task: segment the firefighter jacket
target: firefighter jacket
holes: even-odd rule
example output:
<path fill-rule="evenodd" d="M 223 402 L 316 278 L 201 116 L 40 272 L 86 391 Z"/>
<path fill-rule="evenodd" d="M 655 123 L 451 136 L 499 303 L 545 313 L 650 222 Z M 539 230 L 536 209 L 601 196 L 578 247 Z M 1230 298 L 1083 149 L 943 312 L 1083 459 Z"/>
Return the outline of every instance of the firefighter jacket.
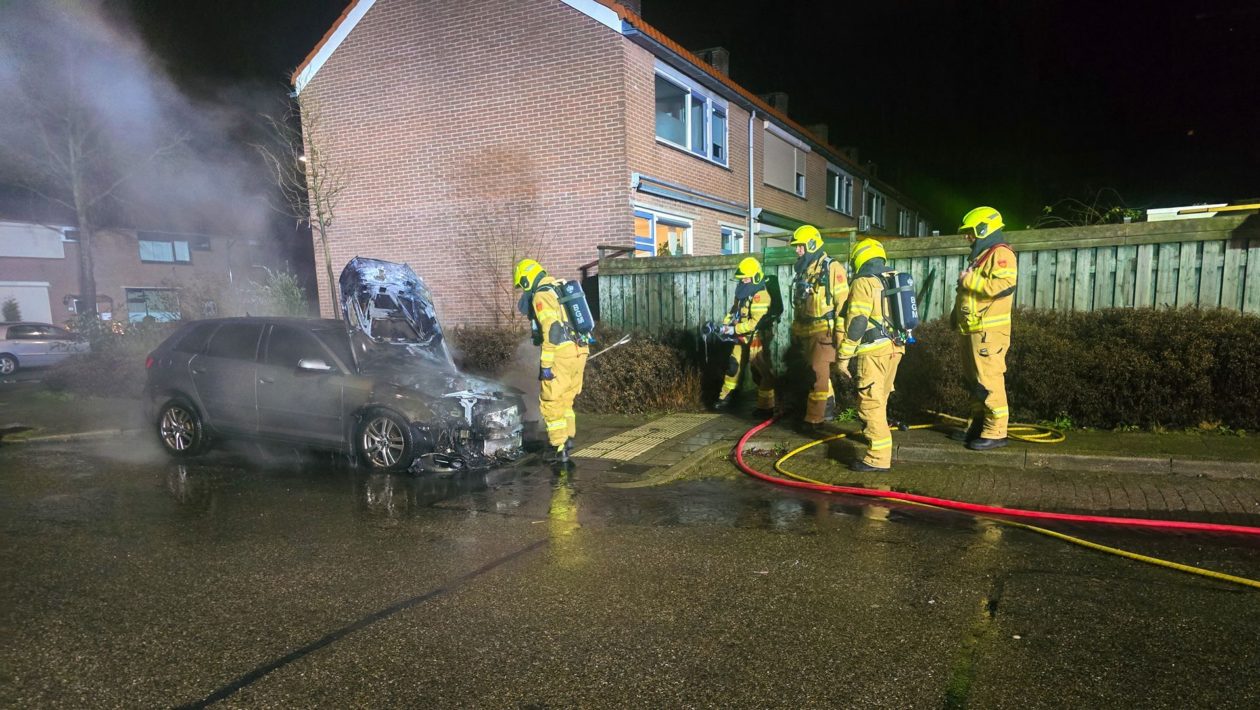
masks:
<path fill-rule="evenodd" d="M 768 325 L 766 318 L 771 306 L 771 296 L 764 283 L 758 284 L 741 284 L 737 286 L 735 304 L 723 319 L 723 325 L 733 325 L 735 334 L 741 342 L 745 342 L 759 329 Z"/>
<path fill-rule="evenodd" d="M 556 357 L 571 357 L 576 354 L 578 344 L 576 335 L 571 326 L 563 307 L 560 303 L 557 290 L 559 282 L 550 276 L 544 276 L 532 292 L 532 307 L 533 317 L 538 324 L 542 339 L 540 364 L 541 368 L 552 368 Z"/>
<path fill-rule="evenodd" d="M 1015 255 L 1010 246 L 1001 240 L 1001 236 L 998 232 L 987 239 L 978 241 L 973 249 L 968 275 L 959 282 L 953 316 L 955 326 L 963 333 L 974 333 L 995 329 L 1010 329 L 1011 315 L 1017 278 L 1017 263 Z"/>
<path fill-rule="evenodd" d="M 883 282 L 878 273 L 868 273 L 865 267 L 853 281 L 846 308 L 841 341 L 838 352 L 839 359 L 846 360 L 854 356 L 882 353 L 893 347 L 903 348 L 894 344 L 890 336 L 883 294 Z"/>
<path fill-rule="evenodd" d="M 793 330 L 794 335 L 811 335 L 828 331 L 834 328 L 835 321 L 849 294 L 849 289 L 843 265 L 822 253 L 807 264 L 803 272 L 797 274 L 793 295 L 795 308 Z"/>

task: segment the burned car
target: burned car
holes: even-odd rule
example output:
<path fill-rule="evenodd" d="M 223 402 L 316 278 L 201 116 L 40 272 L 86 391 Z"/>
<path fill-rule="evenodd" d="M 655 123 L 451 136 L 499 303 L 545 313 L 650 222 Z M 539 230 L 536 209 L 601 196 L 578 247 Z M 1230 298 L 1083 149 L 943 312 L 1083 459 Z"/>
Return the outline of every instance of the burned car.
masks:
<path fill-rule="evenodd" d="M 447 347 L 428 289 L 409 266 L 357 257 L 346 266 L 339 281 L 345 320 L 251 317 L 196 321 L 181 327 L 147 357 L 146 403 L 163 449 L 178 458 L 200 454 L 216 439 L 254 438 L 343 451 L 355 455 L 368 468 L 384 471 L 443 471 L 487 468 L 521 456 L 523 403 L 520 392 L 499 383 L 458 372 Z"/>

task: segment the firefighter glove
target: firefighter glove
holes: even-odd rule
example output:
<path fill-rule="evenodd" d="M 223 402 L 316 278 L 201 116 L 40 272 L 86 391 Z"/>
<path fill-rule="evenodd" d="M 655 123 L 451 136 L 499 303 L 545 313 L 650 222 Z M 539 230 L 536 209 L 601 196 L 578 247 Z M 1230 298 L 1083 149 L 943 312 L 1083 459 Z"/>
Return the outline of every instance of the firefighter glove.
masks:
<path fill-rule="evenodd" d="M 539 380 L 543 380 L 548 381 L 553 380 L 555 376 L 551 367 L 544 367 L 540 369 L 539 376 Z"/>

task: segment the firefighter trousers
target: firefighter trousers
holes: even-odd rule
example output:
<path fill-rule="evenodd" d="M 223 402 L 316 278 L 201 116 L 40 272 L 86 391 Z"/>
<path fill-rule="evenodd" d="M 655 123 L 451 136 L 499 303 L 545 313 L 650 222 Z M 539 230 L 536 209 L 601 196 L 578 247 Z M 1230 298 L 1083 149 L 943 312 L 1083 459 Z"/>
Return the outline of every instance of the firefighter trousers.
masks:
<path fill-rule="evenodd" d="M 576 436 L 576 416 L 572 405 L 582 388 L 585 366 L 589 351 L 588 347 L 575 345 L 557 350 L 552 368 L 554 379 L 540 381 L 540 415 L 546 429 L 549 443 L 554 447 L 562 446 L 568 438 Z"/>
<path fill-rule="evenodd" d="M 963 357 L 968 387 L 971 398 L 971 416 L 973 424 L 983 418 L 983 429 L 980 436 L 987 439 L 1006 439 L 1009 411 L 1005 383 L 1006 359 L 1011 340 L 1011 330 L 1007 329 L 989 330 L 963 335 Z"/>
<path fill-rule="evenodd" d="M 737 342 L 732 347 L 719 399 L 725 400 L 738 388 L 745 356 L 752 371 L 752 377 L 758 389 L 757 402 L 757 409 L 773 409 L 775 405 L 775 382 L 768 351 L 765 347 L 760 333 L 755 333 L 747 343 Z"/>
<path fill-rule="evenodd" d="M 827 330 L 802 336 L 802 354 L 813 371 L 814 379 L 808 398 L 804 422 L 811 424 L 823 423 L 828 402 L 833 401 L 835 395 L 831 380 L 831 365 L 835 362 L 837 354 L 833 332 L 828 328 Z"/>
<path fill-rule="evenodd" d="M 887 406 L 889 398 L 895 387 L 895 377 L 903 353 L 891 347 L 879 353 L 857 356 L 857 374 L 858 416 L 863 424 L 863 434 L 869 443 L 869 448 L 863 460 L 868 465 L 881 468 L 891 467 L 892 447 L 892 437 L 887 418 Z"/>

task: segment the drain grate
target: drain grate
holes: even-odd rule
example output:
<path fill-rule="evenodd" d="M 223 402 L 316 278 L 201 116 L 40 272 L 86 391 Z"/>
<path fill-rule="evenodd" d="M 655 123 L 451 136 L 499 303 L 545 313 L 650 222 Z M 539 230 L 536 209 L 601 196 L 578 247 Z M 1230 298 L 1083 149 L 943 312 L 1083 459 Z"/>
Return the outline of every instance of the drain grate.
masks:
<path fill-rule="evenodd" d="M 670 415 L 588 446 L 574 453 L 574 457 L 612 459 L 626 461 L 636 458 L 657 446 L 673 439 L 719 416 L 715 414 L 676 414 Z"/>

